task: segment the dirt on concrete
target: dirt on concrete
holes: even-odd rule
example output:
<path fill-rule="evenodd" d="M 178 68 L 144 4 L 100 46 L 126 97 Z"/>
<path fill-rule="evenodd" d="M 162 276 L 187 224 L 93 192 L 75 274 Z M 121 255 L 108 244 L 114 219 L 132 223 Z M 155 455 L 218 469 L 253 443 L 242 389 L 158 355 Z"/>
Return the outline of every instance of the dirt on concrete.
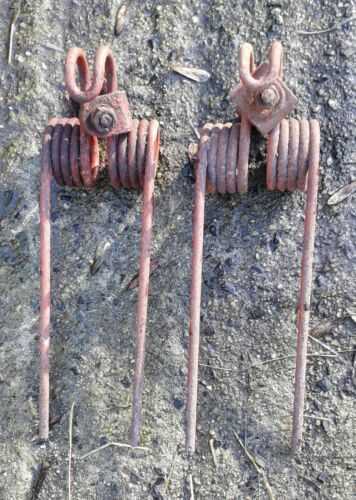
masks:
<path fill-rule="evenodd" d="M 209 500 L 273 498 L 235 437 L 236 432 L 258 461 L 276 499 L 355 499 L 355 432 L 356 360 L 355 317 L 356 213 L 354 196 L 334 206 L 326 204 L 331 194 L 356 178 L 355 117 L 355 27 L 353 2 L 324 0 L 167 0 L 127 2 L 127 15 L 119 37 L 114 34 L 116 12 L 122 3 L 111 0 L 24 0 L 18 3 L 2 0 L 0 24 L 0 263 L 0 500 L 43 500 L 68 498 L 69 409 L 74 404 L 71 500 L 182 499 L 192 498 Z M 281 39 L 285 50 L 285 79 L 299 100 L 294 116 L 319 118 L 322 136 L 320 195 L 312 299 L 310 354 L 308 365 L 305 438 L 301 453 L 292 458 L 290 448 L 296 307 L 303 228 L 304 195 L 272 193 L 265 191 L 265 142 L 255 138 L 251 159 L 250 190 L 246 196 L 208 196 L 206 209 L 197 452 L 190 463 L 184 452 L 184 440 L 191 243 L 191 220 L 194 178 L 187 154 L 189 144 L 196 140 L 193 129 L 207 122 L 232 120 L 234 113 L 227 95 L 238 79 L 238 49 L 245 40 L 254 46 L 258 61 L 264 57 L 272 39 Z M 111 189 L 105 176 L 95 191 L 87 192 L 53 186 L 53 301 L 51 363 L 51 431 L 48 445 L 38 443 L 38 417 L 39 217 L 38 212 L 41 134 L 50 116 L 73 116 L 73 107 L 64 88 L 63 67 L 66 50 L 72 46 L 84 47 L 92 61 L 96 46 L 110 44 L 119 62 L 119 85 L 126 90 L 135 117 L 156 117 L 161 123 L 162 147 L 156 186 L 153 257 L 160 265 L 151 277 L 142 441 L 148 452 L 109 447 L 81 460 L 86 453 L 108 442 L 128 442 L 133 367 L 136 290 L 128 287 L 138 268 L 141 196 L 135 192 Z M 212 76 L 206 83 L 191 82 L 172 72 L 174 62 L 207 70 Z M 7 64 L 8 29 L 19 4 L 11 65 Z M 107 250 L 102 264 L 95 274 L 89 272 L 96 254 L 104 245 Z M 329 32 L 304 35 L 299 31 L 317 31 L 336 26 Z"/>

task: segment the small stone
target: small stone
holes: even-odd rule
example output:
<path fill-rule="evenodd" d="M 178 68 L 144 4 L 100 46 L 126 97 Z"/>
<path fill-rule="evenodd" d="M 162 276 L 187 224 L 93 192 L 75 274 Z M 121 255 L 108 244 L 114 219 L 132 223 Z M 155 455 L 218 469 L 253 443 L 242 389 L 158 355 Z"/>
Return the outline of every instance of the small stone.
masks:
<path fill-rule="evenodd" d="M 338 102 L 336 100 L 331 98 L 331 99 L 328 100 L 328 105 L 331 109 L 335 111 L 336 110 L 338 109 Z"/>
<path fill-rule="evenodd" d="M 219 232 L 219 227 L 217 222 L 215 221 L 209 225 L 209 231 L 211 235 L 215 237 L 218 236 Z"/>
<path fill-rule="evenodd" d="M 353 56 L 356 51 L 356 47 L 353 46 L 353 45 L 350 45 L 342 47 L 341 52 L 341 53 L 345 58 L 349 58 Z"/>
<path fill-rule="evenodd" d="M 278 25 L 283 25 L 284 23 L 283 16 L 282 18 L 281 12 L 279 8 L 274 8 L 273 10 L 272 8 L 271 15 L 273 16 L 274 22 Z"/>
<path fill-rule="evenodd" d="M 314 105 L 312 105 L 311 108 L 312 112 L 315 113 L 320 113 L 321 109 L 321 106 L 318 104 Z"/>
<path fill-rule="evenodd" d="M 125 377 L 121 380 L 121 384 L 126 388 L 129 388 L 131 384 L 130 381 L 130 380 L 127 376 L 123 376 Z"/>
<path fill-rule="evenodd" d="M 105 436 L 101 436 L 99 439 L 99 445 L 102 446 L 106 445 L 109 442 L 107 437 Z"/>
<path fill-rule="evenodd" d="M 184 401 L 182 399 L 178 398 L 174 398 L 173 402 L 174 406 L 177 410 L 181 410 L 184 406 Z"/>
<path fill-rule="evenodd" d="M 324 377 L 324 378 L 317 382 L 317 384 L 316 384 L 319 389 L 324 392 L 328 392 L 332 387 L 332 384 L 329 378 L 328 377 Z"/>
<path fill-rule="evenodd" d="M 80 373 L 79 368 L 77 366 L 73 365 L 70 369 L 71 372 L 75 375 L 79 375 Z"/>
<path fill-rule="evenodd" d="M 327 279 L 325 275 L 319 274 L 316 278 L 316 282 L 318 287 L 322 287 L 320 288 L 326 287 L 327 281 Z"/>
<path fill-rule="evenodd" d="M 323 483 L 327 481 L 329 476 L 328 475 L 327 473 L 323 472 L 322 472 L 318 475 L 317 479 L 318 481 Z"/>

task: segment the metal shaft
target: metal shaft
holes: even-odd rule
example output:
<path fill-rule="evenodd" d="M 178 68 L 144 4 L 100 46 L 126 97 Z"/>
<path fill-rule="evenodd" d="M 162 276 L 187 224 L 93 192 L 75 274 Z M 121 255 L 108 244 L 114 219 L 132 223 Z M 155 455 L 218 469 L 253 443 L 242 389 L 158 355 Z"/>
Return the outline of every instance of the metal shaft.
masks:
<path fill-rule="evenodd" d="M 40 363 L 40 384 L 39 407 L 39 433 L 40 439 L 48 440 L 49 430 L 49 357 L 50 335 L 50 259 L 51 245 L 50 222 L 50 212 L 51 202 L 50 197 L 51 175 L 50 166 L 47 162 L 49 145 L 51 139 L 50 134 L 45 132 L 42 156 L 40 196 L 40 324 L 39 341 Z"/>
<path fill-rule="evenodd" d="M 292 447 L 293 451 L 297 451 L 300 447 L 302 442 L 305 389 L 308 335 L 310 311 L 310 305 L 312 282 L 312 269 L 315 235 L 317 208 L 317 203 L 319 172 L 320 136 L 319 124 L 317 120 L 310 120 L 310 142 L 307 195 L 305 214 L 304 231 L 304 238 L 300 287 L 297 316 L 297 346 L 295 376 L 295 386 L 293 420 Z"/>
<path fill-rule="evenodd" d="M 200 318 L 202 274 L 204 226 L 204 219 L 206 184 L 207 166 L 207 143 L 202 143 L 199 149 L 199 157 L 196 164 L 195 201 L 193 214 L 192 271 L 190 302 L 189 350 L 188 355 L 188 384 L 187 407 L 187 426 L 186 445 L 188 453 L 193 454 L 195 450 L 196 438 L 196 424 L 198 380 L 199 345 L 200 333 Z"/>
<path fill-rule="evenodd" d="M 135 368 L 133 388 L 132 416 L 130 437 L 132 446 L 136 446 L 139 444 L 142 415 L 142 399 L 144 376 L 145 344 L 149 287 L 150 265 L 150 256 L 152 232 L 154 203 L 154 181 L 159 149 L 159 143 L 158 122 L 155 122 L 155 128 L 150 129 L 147 149 L 148 151 L 147 162 L 145 168 L 145 175 L 143 195 L 142 226 L 140 248 L 139 283 L 136 326 L 136 345 Z"/>

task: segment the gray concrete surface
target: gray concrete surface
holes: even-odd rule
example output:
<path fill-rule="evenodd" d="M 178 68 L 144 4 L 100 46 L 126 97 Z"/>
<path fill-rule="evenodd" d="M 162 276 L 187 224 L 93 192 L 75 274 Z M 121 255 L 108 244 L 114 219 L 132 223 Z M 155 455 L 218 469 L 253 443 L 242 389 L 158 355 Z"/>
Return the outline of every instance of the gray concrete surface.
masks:
<path fill-rule="evenodd" d="M 195 499 L 267 499 L 265 486 L 233 436 L 236 431 L 262 464 L 276 499 L 352 499 L 354 494 L 355 460 L 355 325 L 350 312 L 355 300 L 355 197 L 331 207 L 326 204 L 331 193 L 355 179 L 355 22 L 330 32 L 302 37 L 298 30 L 318 30 L 339 24 L 354 14 L 351 1 L 308 0 L 251 0 L 131 1 L 122 33 L 114 37 L 115 14 L 120 3 L 110 0 L 23 1 L 14 39 L 13 65 L 7 65 L 6 45 L 15 2 L 2 0 L 0 74 L 0 304 L 0 500 L 68 499 L 68 414 L 75 401 L 72 500 L 175 499 L 190 498 L 189 473 L 193 476 Z M 188 144 L 195 140 L 193 129 L 208 121 L 232 119 L 233 111 L 226 96 L 238 77 L 238 48 L 245 40 L 253 44 L 258 57 L 264 56 L 271 39 L 281 39 L 285 50 L 285 79 L 300 99 L 294 116 L 319 118 L 322 131 L 321 180 L 312 307 L 312 334 L 330 350 L 310 340 L 309 351 L 325 355 L 311 357 L 308 364 L 305 441 L 301 454 L 293 459 L 289 453 L 295 341 L 295 315 L 303 224 L 303 196 L 265 192 L 265 155 L 264 142 L 256 138 L 251 159 L 250 192 L 245 196 L 208 196 L 206 218 L 198 440 L 198 452 L 190 465 L 183 452 L 193 178 L 187 155 Z M 39 278 L 38 267 L 39 226 L 38 207 L 41 134 L 50 116 L 71 116 L 73 109 L 63 86 L 63 66 L 66 50 L 75 45 L 85 48 L 91 57 L 100 43 L 110 44 L 118 59 L 120 85 L 127 91 L 135 117 L 158 117 L 162 130 L 162 149 L 157 181 L 153 256 L 161 264 L 151 278 L 142 444 L 150 449 L 141 453 L 109 448 L 81 461 L 80 456 L 108 441 L 127 442 L 133 365 L 133 333 L 137 290 L 126 287 L 137 271 L 141 197 L 136 192 L 113 191 L 105 178 L 93 193 L 53 187 L 53 311 L 51 364 L 51 432 L 49 446 L 37 444 L 38 357 L 37 352 Z M 174 61 L 210 71 L 211 79 L 204 85 L 188 81 L 170 71 Z M 94 276 L 89 271 L 98 247 L 107 241 L 111 244 L 102 266 Z M 213 439 L 217 463 L 215 468 L 208 440 Z M 331 358 L 330 349 L 341 353 Z"/>

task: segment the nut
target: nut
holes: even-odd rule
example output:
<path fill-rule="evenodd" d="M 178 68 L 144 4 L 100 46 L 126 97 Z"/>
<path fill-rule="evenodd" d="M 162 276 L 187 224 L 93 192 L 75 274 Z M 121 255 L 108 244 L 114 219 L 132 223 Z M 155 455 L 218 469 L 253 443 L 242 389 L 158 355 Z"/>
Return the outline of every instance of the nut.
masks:
<path fill-rule="evenodd" d="M 94 111 L 90 113 L 90 120 L 91 124 L 96 131 L 101 134 L 108 134 L 116 125 L 117 120 L 116 115 L 114 111 L 111 107 L 102 105 L 97 107 Z"/>
<path fill-rule="evenodd" d="M 274 86 L 270 86 L 266 88 L 262 90 L 262 91 L 259 95 L 259 97 L 261 104 L 267 107 L 275 107 L 278 103 L 280 99 L 279 94 L 277 90 Z"/>

